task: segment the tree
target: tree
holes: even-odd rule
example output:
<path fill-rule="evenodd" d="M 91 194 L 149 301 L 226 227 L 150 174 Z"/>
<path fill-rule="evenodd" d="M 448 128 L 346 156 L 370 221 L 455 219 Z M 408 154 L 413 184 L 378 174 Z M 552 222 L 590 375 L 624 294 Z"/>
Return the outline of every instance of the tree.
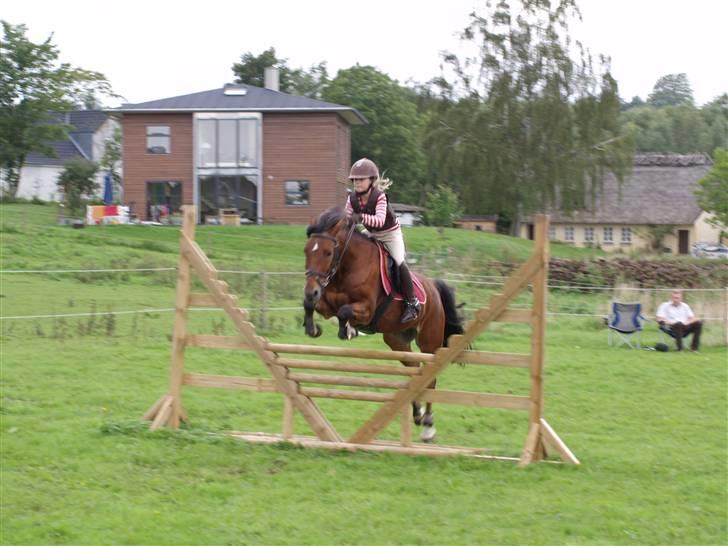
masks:
<path fill-rule="evenodd" d="M 728 149 L 728 94 L 724 93 L 702 107 L 700 112 L 704 122 L 707 126 L 705 133 L 705 141 L 700 150 L 712 154 L 716 148 L 724 148 Z"/>
<path fill-rule="evenodd" d="M 64 165 L 64 170 L 59 177 L 57 184 L 60 190 L 63 192 L 65 205 L 70 215 L 73 216 L 80 214 L 84 199 L 90 199 L 98 191 L 99 186 L 95 179 L 98 168 L 97 163 L 80 158 L 75 158 L 67 161 Z"/>
<path fill-rule="evenodd" d="M 462 216 L 462 212 L 457 195 L 453 190 L 446 186 L 440 184 L 435 191 L 428 194 L 428 198 L 426 204 L 427 211 L 425 214 L 425 219 L 428 225 L 447 227 L 452 226 L 454 222 Z"/>
<path fill-rule="evenodd" d="M 707 212 L 713 215 L 708 222 L 724 231 L 728 231 L 728 149 L 717 149 L 713 155 L 714 164 L 710 172 L 699 181 L 699 187 L 696 192 L 696 196 L 700 207 Z"/>
<path fill-rule="evenodd" d="M 356 65 L 338 72 L 336 76 L 324 90 L 323 95 L 324 100 L 356 108 L 368 119 L 368 125 L 352 127 L 352 159 L 367 157 L 376 162 L 383 174 L 394 182 L 389 192 L 393 199 L 419 203 L 424 200 L 425 190 L 422 181 L 425 160 L 421 144 L 423 123 L 415 105 L 410 99 L 409 91 L 404 89 L 395 81 L 373 67 Z"/>
<path fill-rule="evenodd" d="M 711 154 L 717 147 L 728 148 L 728 95 L 724 95 L 700 108 L 687 104 L 657 108 L 649 105 L 629 109 L 621 113 L 620 120 L 624 127 L 633 127 L 635 132 L 636 149 L 641 152 L 686 153 L 701 152 Z"/>
<path fill-rule="evenodd" d="M 319 99 L 322 97 L 323 91 L 330 81 L 328 75 L 327 62 L 322 62 L 311 66 L 308 71 L 301 68 L 291 70 L 290 75 L 290 83 L 287 92 L 301 96 L 305 96 L 310 98 Z"/>
<path fill-rule="evenodd" d="M 645 101 L 641 97 L 637 96 L 633 96 L 629 103 L 622 101 L 621 106 L 621 111 L 626 111 L 633 108 L 637 108 L 645 105 Z"/>
<path fill-rule="evenodd" d="M 571 59 L 572 44 L 569 38 L 567 21 L 577 10 L 574 0 L 543 1 L 524 0 L 510 4 L 500 0 L 484 14 L 472 13 L 470 23 L 461 36 L 478 54 L 462 59 L 450 53 L 444 57 L 454 76 L 441 80 L 442 111 L 433 118 L 427 138 L 429 156 L 435 158 L 438 170 L 433 175 L 437 183 L 453 180 L 468 213 L 498 212 L 514 219 L 512 230 L 517 231 L 519 216 L 555 206 L 567 211 L 582 207 L 600 191 L 604 174 L 610 170 L 621 180 L 631 164 L 633 146 L 630 136 L 618 125 L 619 103 L 617 82 L 610 76 L 608 60 L 600 57 L 597 71 L 590 53 L 579 46 L 579 59 Z"/>
<path fill-rule="evenodd" d="M 242 55 L 240 63 L 236 63 L 231 67 L 236 78 L 236 83 L 242 83 L 259 87 L 264 87 L 264 78 L 265 68 L 272 67 L 278 68 L 279 74 L 279 87 L 281 91 L 292 94 L 314 98 L 319 98 L 323 89 L 328 81 L 328 74 L 325 61 L 312 66 L 308 72 L 301 68 L 293 69 L 288 66 L 288 60 L 277 57 L 274 47 L 270 47 L 258 56 L 248 52 Z"/>
<path fill-rule="evenodd" d="M 58 51 L 50 37 L 40 44 L 33 43 L 26 36 L 27 28 L 23 25 L 14 26 L 2 20 L 3 37 L 0 43 L 0 169 L 7 184 L 7 191 L 12 196 L 16 195 L 20 179 L 20 171 L 29 152 L 35 151 L 48 155 L 55 155 L 50 142 L 67 138 L 69 126 L 59 122 L 59 115 L 70 110 L 93 90 L 99 94 L 113 96 L 110 86 L 102 74 L 72 67 L 68 63 L 58 63 Z"/>
<path fill-rule="evenodd" d="M 655 84 L 652 92 L 648 97 L 647 102 L 651 105 L 657 107 L 688 105 L 694 105 L 694 100 L 691 88 L 686 73 L 663 75 Z"/>

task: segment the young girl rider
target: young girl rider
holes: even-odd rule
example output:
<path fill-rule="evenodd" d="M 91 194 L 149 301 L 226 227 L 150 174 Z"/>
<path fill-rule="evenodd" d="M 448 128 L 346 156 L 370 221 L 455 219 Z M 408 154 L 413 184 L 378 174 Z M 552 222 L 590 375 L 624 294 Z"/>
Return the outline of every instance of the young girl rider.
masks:
<path fill-rule="evenodd" d="M 398 220 L 388 203 L 388 198 L 384 192 L 391 184 L 390 180 L 380 178 L 379 171 L 375 163 L 369 159 L 361 158 L 352 165 L 349 178 L 354 184 L 354 192 L 349 194 L 345 207 L 346 215 L 353 217 L 355 222 L 363 224 L 375 239 L 383 243 L 385 247 L 397 265 L 399 270 L 400 282 L 406 305 L 400 321 L 404 323 L 417 319 L 421 305 L 414 294 L 411 275 L 405 261 L 405 247 L 401 228 Z"/>

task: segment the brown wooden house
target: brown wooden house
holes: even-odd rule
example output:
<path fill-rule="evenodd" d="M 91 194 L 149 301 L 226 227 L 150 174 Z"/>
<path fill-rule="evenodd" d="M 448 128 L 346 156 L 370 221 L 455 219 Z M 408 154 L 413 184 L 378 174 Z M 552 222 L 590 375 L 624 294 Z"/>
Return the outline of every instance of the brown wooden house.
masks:
<path fill-rule="evenodd" d="M 162 219 L 177 212 L 184 203 L 198 206 L 201 222 L 215 223 L 222 217 L 237 213 L 243 223 L 306 223 L 324 209 L 345 202 L 347 177 L 350 164 L 350 126 L 366 124 L 366 119 L 353 108 L 277 91 L 277 80 L 267 78 L 272 84 L 267 89 L 241 84 L 227 84 L 223 88 L 136 104 L 126 104 L 111 111 L 120 115 L 123 133 L 124 201 L 141 220 Z"/>
<path fill-rule="evenodd" d="M 472 230 L 494 233 L 496 232 L 496 227 L 498 216 L 496 215 L 463 215 L 454 223 L 455 227 Z"/>

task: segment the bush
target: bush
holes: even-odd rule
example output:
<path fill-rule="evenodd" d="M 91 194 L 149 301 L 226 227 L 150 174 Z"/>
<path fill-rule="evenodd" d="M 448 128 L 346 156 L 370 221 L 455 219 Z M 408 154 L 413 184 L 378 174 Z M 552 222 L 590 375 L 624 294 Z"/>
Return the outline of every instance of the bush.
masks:
<path fill-rule="evenodd" d="M 723 263 L 698 263 L 674 260 L 633 260 L 624 258 L 613 260 L 601 259 L 587 260 L 572 260 L 552 258 L 549 263 L 549 280 L 564 284 L 607 286 L 614 286 L 617 281 L 625 281 L 644 288 L 662 288 L 669 287 L 696 288 L 722 287 L 728 285 L 728 270 Z"/>

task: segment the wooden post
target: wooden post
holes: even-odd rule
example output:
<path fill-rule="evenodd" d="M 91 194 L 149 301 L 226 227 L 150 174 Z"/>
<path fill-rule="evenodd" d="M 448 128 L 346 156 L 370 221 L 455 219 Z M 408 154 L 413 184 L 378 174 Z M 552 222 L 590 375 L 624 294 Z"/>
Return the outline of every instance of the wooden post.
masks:
<path fill-rule="evenodd" d="M 545 330 L 547 307 L 547 285 L 549 250 L 548 243 L 548 217 L 544 215 L 536 215 L 534 219 L 534 227 L 535 255 L 539 257 L 540 267 L 533 279 L 532 286 L 533 299 L 532 306 L 531 334 L 530 389 L 529 432 L 524 453 L 532 461 L 538 461 L 544 458 L 545 452 L 540 432 L 543 409 L 543 374 L 545 350 Z"/>
<path fill-rule="evenodd" d="M 183 224 L 180 236 L 180 255 L 178 261 L 178 268 L 175 308 L 175 314 L 170 365 L 170 381 L 168 393 L 161 398 L 145 413 L 144 418 L 152 421 L 151 430 L 155 430 L 163 426 L 178 428 L 181 420 L 186 420 L 186 414 L 182 405 L 181 394 L 184 377 L 184 356 L 187 340 L 188 307 L 190 299 L 191 277 L 191 263 L 185 252 L 185 239 L 194 238 L 196 219 L 196 206 L 183 206 Z"/>
<path fill-rule="evenodd" d="M 180 251 L 180 257 L 178 263 L 178 270 L 175 319 L 172 344 L 171 368 L 169 394 L 172 398 L 172 405 L 168 423 L 171 428 L 178 428 L 181 416 L 183 412 L 181 394 L 184 370 L 184 354 L 186 346 L 186 342 L 188 315 L 188 307 L 191 283 L 191 272 L 190 263 L 184 253 Z M 185 206 L 183 210 L 183 223 L 182 232 L 185 237 L 194 238 L 195 232 L 195 207 Z"/>
<path fill-rule="evenodd" d="M 268 313 L 267 306 L 268 302 L 267 293 L 267 272 L 261 272 L 261 306 L 260 310 L 261 314 L 260 318 L 261 322 L 261 326 L 263 329 L 267 329 L 268 323 Z"/>
<path fill-rule="evenodd" d="M 724 320 L 725 342 L 728 347 L 728 287 L 726 287 L 724 291 Z"/>

